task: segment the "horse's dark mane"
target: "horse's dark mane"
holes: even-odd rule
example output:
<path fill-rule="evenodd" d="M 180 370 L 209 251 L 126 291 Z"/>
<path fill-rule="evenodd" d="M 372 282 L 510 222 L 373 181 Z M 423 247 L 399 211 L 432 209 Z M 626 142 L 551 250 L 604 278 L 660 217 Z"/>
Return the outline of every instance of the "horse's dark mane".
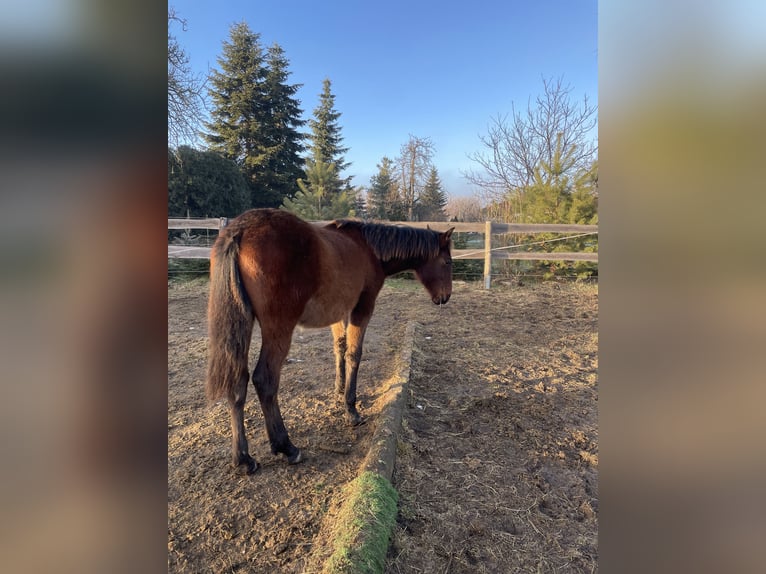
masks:
<path fill-rule="evenodd" d="M 440 250 L 439 233 L 433 230 L 416 228 L 405 226 L 376 223 L 366 223 L 361 221 L 344 219 L 331 222 L 339 229 L 351 227 L 360 230 L 368 244 L 379 259 L 384 262 L 396 259 L 425 258 L 430 258 L 438 256 Z"/>

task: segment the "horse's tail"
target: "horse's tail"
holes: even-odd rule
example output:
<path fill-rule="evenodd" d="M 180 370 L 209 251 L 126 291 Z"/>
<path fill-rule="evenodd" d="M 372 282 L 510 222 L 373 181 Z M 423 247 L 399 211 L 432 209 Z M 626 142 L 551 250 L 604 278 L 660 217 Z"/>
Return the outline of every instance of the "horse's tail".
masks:
<path fill-rule="evenodd" d="M 252 305 L 242 283 L 238 262 L 240 233 L 227 231 L 223 232 L 212 248 L 210 287 L 208 306 L 208 326 L 209 340 L 207 376 L 205 388 L 207 399 L 212 402 L 226 396 L 243 379 L 248 380 L 248 359 L 249 347 L 254 321 L 254 314 Z"/>

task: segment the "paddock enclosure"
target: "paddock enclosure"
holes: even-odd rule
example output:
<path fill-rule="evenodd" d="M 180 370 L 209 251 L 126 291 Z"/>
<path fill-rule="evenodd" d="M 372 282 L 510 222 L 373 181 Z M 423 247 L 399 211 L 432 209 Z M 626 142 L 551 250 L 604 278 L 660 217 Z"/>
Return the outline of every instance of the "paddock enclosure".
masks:
<path fill-rule="evenodd" d="M 322 539 L 341 500 L 343 486 L 355 477 L 369 447 L 384 394 L 409 322 L 416 322 L 407 400 L 399 437 L 393 483 L 399 492 L 399 515 L 387 557 L 386 572 L 597 572 L 598 460 L 597 393 L 598 285 L 569 283 L 496 284 L 488 291 L 479 283 L 455 282 L 449 304 L 435 307 L 419 282 L 399 279 L 389 280 L 381 292 L 367 332 L 358 383 L 359 409 L 367 424 L 348 427 L 333 390 L 334 364 L 330 329 L 296 330 L 282 377 L 279 401 L 293 441 L 305 454 L 306 462 L 293 466 L 271 453 L 255 391 L 250 384 L 245 413 L 251 452 L 263 466 L 252 476 L 237 476 L 224 464 L 230 449 L 229 417 L 224 403 L 207 406 L 204 398 L 207 334 L 206 318 L 207 280 L 168 282 L 168 566 L 169 572 L 318 572 L 329 541 Z M 250 352 L 252 369 L 261 341 L 256 327 Z"/>

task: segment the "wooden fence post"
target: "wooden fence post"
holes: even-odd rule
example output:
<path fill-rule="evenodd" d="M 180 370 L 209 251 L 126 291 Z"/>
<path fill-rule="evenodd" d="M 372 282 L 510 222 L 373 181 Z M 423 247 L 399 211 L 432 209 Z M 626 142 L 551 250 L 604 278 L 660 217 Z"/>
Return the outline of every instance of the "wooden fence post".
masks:
<path fill-rule="evenodd" d="M 484 265 L 484 283 L 485 289 L 490 289 L 491 283 L 491 266 L 492 252 L 491 248 L 492 244 L 492 222 L 488 220 L 485 224 L 485 242 Z"/>

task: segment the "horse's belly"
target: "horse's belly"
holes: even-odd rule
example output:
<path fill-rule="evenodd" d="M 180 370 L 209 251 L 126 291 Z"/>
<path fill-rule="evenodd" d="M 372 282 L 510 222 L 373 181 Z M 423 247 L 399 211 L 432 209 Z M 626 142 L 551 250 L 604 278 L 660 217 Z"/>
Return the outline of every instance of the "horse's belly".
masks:
<path fill-rule="evenodd" d="M 319 282 L 312 296 L 306 304 L 299 320 L 300 325 L 306 327 L 326 327 L 346 319 L 357 304 L 370 275 L 374 272 L 370 264 L 369 255 L 351 240 L 340 234 L 328 233 L 319 257 L 320 262 L 318 272 Z"/>
<path fill-rule="evenodd" d="M 317 328 L 326 327 L 345 319 L 346 319 L 351 310 L 354 306 L 358 297 L 348 296 L 340 298 L 336 297 L 329 300 L 321 298 L 315 297 L 308 301 L 299 320 L 299 325 L 310 328 Z"/>

